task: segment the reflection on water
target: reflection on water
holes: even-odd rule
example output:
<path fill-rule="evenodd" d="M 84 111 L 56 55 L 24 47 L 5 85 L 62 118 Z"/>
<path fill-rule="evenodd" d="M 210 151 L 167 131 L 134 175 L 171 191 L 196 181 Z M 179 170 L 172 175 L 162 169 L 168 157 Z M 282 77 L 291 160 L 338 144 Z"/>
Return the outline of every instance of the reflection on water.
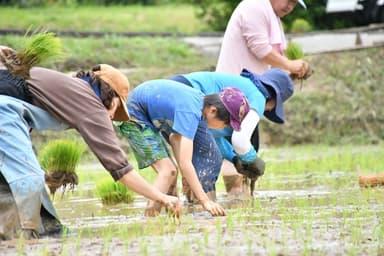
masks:
<path fill-rule="evenodd" d="M 327 173 L 311 172 L 309 174 L 271 175 L 258 181 L 254 198 L 230 196 L 220 191 L 217 196 L 219 202 L 226 210 L 227 216 L 213 217 L 199 205 L 184 204 L 182 221 L 180 225 L 169 225 L 170 220 L 163 211 L 158 218 L 144 218 L 146 199 L 136 195 L 134 203 L 109 206 L 103 205 L 95 193 L 95 185 L 91 182 L 82 182 L 74 193 L 68 192 L 62 197 L 58 192 L 54 199 L 54 204 L 63 224 L 69 228 L 69 235 L 62 240 L 44 239 L 20 249 L 18 242 L 0 243 L 0 255 L 7 255 L 44 255 L 82 255 L 86 256 L 103 255 L 171 255 L 174 251 L 178 255 L 359 255 L 383 255 L 384 233 L 384 200 L 382 188 L 362 189 L 358 186 L 356 178 L 352 172 L 332 172 Z"/>
<path fill-rule="evenodd" d="M 139 222 L 145 222 L 144 212 L 147 202 L 144 197 L 136 195 L 134 202 L 127 204 L 124 203 L 111 206 L 107 206 L 102 204 L 100 199 L 96 197 L 84 197 L 93 193 L 84 190 L 84 187 L 80 196 L 75 194 L 67 193 L 62 197 L 54 199 L 54 204 L 61 220 L 63 224 L 71 230 L 75 230 L 82 227 L 93 228 L 98 228 L 113 225 L 118 225 L 122 224 L 127 225 Z M 255 198 L 264 201 L 270 201 L 278 198 L 280 200 L 288 200 L 291 198 L 305 198 L 309 196 L 313 198 L 327 196 L 331 192 L 314 189 L 306 190 L 270 190 L 266 191 L 260 190 L 255 192 Z M 229 210 L 249 206 L 253 199 L 250 197 L 229 196 L 224 192 L 218 192 L 216 201 Z M 198 204 L 188 204 L 183 196 L 182 199 L 184 201 L 183 214 L 188 215 L 196 221 L 205 221 L 211 219 L 215 219 Z M 90 190 L 93 188 L 88 183 L 85 187 Z"/>

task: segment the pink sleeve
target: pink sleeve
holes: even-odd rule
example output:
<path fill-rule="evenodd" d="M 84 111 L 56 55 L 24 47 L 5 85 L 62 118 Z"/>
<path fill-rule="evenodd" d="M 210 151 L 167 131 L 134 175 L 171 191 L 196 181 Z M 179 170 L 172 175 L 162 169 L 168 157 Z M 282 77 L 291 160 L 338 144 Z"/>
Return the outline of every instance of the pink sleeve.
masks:
<path fill-rule="evenodd" d="M 262 59 L 271 52 L 272 48 L 269 39 L 270 30 L 269 19 L 267 12 L 264 7 L 261 9 L 259 4 L 259 8 L 253 6 L 250 8 L 243 9 L 240 20 L 241 24 L 240 25 L 242 33 L 246 41 L 248 47 L 252 52 L 258 59 Z"/>

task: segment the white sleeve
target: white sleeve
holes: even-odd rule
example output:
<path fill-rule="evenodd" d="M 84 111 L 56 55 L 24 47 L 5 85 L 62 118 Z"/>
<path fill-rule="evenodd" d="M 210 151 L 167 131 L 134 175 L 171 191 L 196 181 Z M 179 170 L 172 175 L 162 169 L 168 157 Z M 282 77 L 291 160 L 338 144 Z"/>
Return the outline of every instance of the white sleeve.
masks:
<path fill-rule="evenodd" d="M 251 141 L 251 137 L 254 130 L 260 120 L 260 118 L 256 111 L 254 109 L 250 109 L 249 113 L 246 116 L 242 122 L 240 131 L 233 131 L 233 133 L 231 139 L 232 145 L 236 153 L 241 155 L 245 154 L 249 152 L 252 146 Z"/>

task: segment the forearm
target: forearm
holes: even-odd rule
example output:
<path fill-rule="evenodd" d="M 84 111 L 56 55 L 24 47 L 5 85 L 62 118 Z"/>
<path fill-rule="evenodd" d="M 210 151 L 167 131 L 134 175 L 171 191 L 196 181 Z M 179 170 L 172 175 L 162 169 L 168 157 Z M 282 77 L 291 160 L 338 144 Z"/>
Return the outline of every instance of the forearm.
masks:
<path fill-rule="evenodd" d="M 134 170 L 133 170 L 123 176 L 119 181 L 133 191 L 144 196 L 149 199 L 156 201 L 163 202 L 164 200 L 164 194 L 161 193 L 158 189 L 151 185 L 144 179 Z"/>
<path fill-rule="evenodd" d="M 284 56 L 279 53 L 274 49 L 272 47 L 272 49 L 263 59 L 262 57 L 262 61 L 268 64 L 273 67 L 280 68 L 285 70 L 290 71 L 290 67 L 289 60 Z"/>
<path fill-rule="evenodd" d="M 279 54 L 276 50 L 272 49 L 272 51 L 263 58 L 262 61 L 272 66 L 273 67 L 282 69 L 290 73 L 298 75 L 299 78 L 303 77 L 306 73 L 308 69 L 309 65 L 307 62 L 302 59 L 289 60 L 286 56 Z"/>

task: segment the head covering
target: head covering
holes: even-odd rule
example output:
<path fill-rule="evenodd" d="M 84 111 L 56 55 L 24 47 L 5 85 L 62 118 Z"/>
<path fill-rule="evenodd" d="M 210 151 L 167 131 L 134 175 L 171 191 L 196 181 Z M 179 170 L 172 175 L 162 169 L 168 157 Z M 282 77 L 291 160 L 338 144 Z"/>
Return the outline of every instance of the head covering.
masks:
<path fill-rule="evenodd" d="M 222 89 L 219 95 L 220 100 L 230 115 L 230 126 L 236 131 L 240 131 L 241 123 L 246 115 L 248 114 L 250 107 L 247 99 L 239 89 L 230 87 L 227 87 Z"/>
<path fill-rule="evenodd" d="M 276 68 L 272 68 L 267 71 L 259 76 L 260 80 L 264 85 L 264 86 L 268 86 L 272 88 L 275 92 L 276 96 L 276 106 L 270 111 L 264 111 L 264 115 L 270 120 L 277 123 L 284 123 L 284 114 L 283 103 L 289 98 L 293 95 L 294 90 L 294 86 L 292 81 L 288 74 L 284 71 Z"/>
<path fill-rule="evenodd" d="M 125 75 L 115 68 L 107 64 L 100 64 L 100 70 L 94 72 L 96 78 L 100 79 L 109 85 L 118 95 L 121 101 L 120 106 L 116 110 L 113 120 L 116 121 L 129 121 L 129 114 L 126 106 L 126 102 L 128 95 L 130 87 L 129 81 Z"/>
<path fill-rule="evenodd" d="M 298 0 L 297 2 L 305 9 L 307 9 L 307 7 L 304 1 L 305 0 Z"/>

